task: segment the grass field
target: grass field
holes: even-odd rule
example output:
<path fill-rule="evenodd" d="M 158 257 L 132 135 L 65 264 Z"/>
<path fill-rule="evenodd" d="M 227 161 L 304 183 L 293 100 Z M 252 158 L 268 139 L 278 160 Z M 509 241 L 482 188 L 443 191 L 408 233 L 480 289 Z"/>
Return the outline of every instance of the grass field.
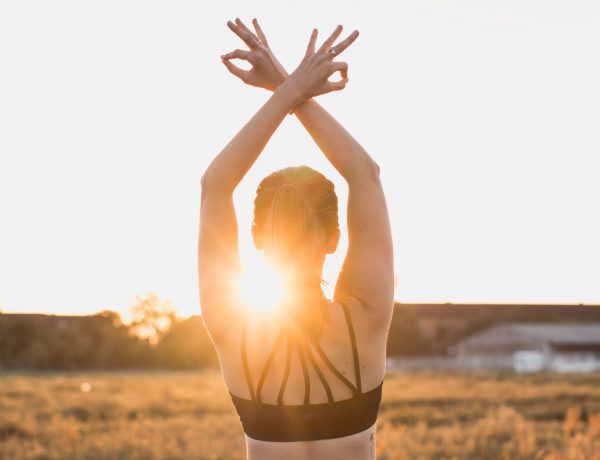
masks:
<path fill-rule="evenodd" d="M 216 371 L 201 372 L 25 373 L 0 373 L 0 459 L 239 459 L 245 456 L 243 433 L 220 376 Z M 389 371 L 385 385 L 377 432 L 378 459 L 440 459 L 482 460 L 493 459 L 600 460 L 600 374 L 561 375 L 557 374 L 517 375 L 503 373 L 449 374 L 429 372 L 396 373 Z"/>

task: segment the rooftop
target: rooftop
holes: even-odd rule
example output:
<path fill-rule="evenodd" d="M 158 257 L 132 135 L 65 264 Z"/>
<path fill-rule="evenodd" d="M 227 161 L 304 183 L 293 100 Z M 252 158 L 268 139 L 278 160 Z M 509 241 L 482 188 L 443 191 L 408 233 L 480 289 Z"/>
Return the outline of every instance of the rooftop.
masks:
<path fill-rule="evenodd" d="M 508 341 L 512 337 L 518 336 L 526 338 L 542 340 L 554 344 L 600 344 L 600 322 L 583 324 L 579 323 L 503 323 L 494 325 L 471 336 L 466 339 L 467 340 L 475 336 L 481 337 L 482 336 L 494 335 L 498 337 L 505 337 Z"/>

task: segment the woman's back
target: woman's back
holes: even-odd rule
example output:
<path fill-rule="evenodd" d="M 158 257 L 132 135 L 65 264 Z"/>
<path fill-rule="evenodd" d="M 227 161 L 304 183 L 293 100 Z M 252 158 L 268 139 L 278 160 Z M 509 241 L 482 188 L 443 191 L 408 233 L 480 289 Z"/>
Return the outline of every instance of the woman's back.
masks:
<path fill-rule="evenodd" d="M 374 420 L 376 419 L 385 367 L 385 344 L 387 324 L 375 325 L 361 303 L 348 297 L 343 302 L 333 301 L 326 303 L 328 315 L 319 338 L 311 339 L 291 323 L 279 321 L 273 317 L 250 316 L 232 326 L 229 337 L 233 338 L 217 347 L 225 382 L 243 422 L 247 422 L 249 456 L 263 459 L 281 458 L 284 452 L 287 459 L 326 458 L 362 459 L 371 457 L 372 452 L 364 450 L 369 446 L 374 447 Z M 254 431 L 261 440 L 251 438 Z M 288 441 L 303 438 L 308 440 Z"/>

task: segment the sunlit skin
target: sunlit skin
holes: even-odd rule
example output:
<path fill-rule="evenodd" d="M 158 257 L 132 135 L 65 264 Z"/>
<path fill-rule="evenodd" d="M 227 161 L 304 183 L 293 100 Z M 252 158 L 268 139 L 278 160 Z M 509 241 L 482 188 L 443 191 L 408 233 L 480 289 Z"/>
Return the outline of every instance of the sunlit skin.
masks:
<path fill-rule="evenodd" d="M 281 122 L 292 112 L 306 129 L 325 156 L 348 184 L 347 222 L 348 232 L 348 250 L 335 286 L 333 300 L 326 303 L 330 316 L 320 339 L 325 352 L 331 355 L 341 372 L 352 373 L 348 334 L 340 304 L 347 305 L 355 325 L 363 389 L 367 391 L 379 385 L 385 373 L 386 338 L 392 314 L 394 288 L 393 251 L 390 224 L 378 166 L 365 150 L 338 121 L 316 102 L 314 97 L 334 91 L 342 91 L 348 82 L 348 63 L 334 60 L 357 39 L 359 31 L 354 31 L 337 44 L 342 28 L 341 24 L 317 47 L 317 29 L 312 31 L 304 57 L 294 72 L 289 75 L 275 57 L 257 20 L 253 20 L 254 32 L 238 19 L 226 24 L 247 46 L 250 50 L 235 50 L 222 56 L 222 62 L 230 72 L 247 84 L 272 91 L 272 95 L 219 153 L 203 173 L 198 250 L 200 299 L 204 321 L 218 352 L 224 380 L 231 393 L 247 400 L 248 391 L 240 363 L 241 316 L 249 316 L 248 340 L 249 346 L 248 363 L 251 373 L 258 373 L 271 349 L 275 329 L 269 320 L 286 309 L 287 299 L 302 298 L 302 294 L 324 295 L 318 281 L 326 254 L 335 252 L 340 235 L 338 231 L 303 262 L 274 258 L 288 266 L 286 270 L 269 266 L 265 258 L 253 261 L 250 267 L 242 267 L 238 249 L 238 227 L 233 201 L 233 191 L 254 163 Z M 372 459 L 375 455 L 375 424 L 366 430 L 344 437 L 317 441 L 269 442 L 246 437 L 249 460 L 287 459 L 292 460 L 320 458 L 354 460 Z M 292 371 L 283 404 L 301 404 L 304 389 L 299 362 L 292 360 Z M 347 388 L 340 384 L 331 386 L 336 400 L 349 397 Z M 318 403 L 326 400 L 325 391 L 316 385 L 309 402 Z M 229 61 L 235 58 L 249 61 L 253 68 L 245 71 Z M 266 382 L 264 400 L 276 398 L 276 390 L 271 390 L 272 383 Z M 338 71 L 342 78 L 333 82 L 328 79 Z M 274 372 L 282 368 L 281 360 L 272 364 Z M 292 300 L 289 305 L 302 309 L 303 305 Z"/>

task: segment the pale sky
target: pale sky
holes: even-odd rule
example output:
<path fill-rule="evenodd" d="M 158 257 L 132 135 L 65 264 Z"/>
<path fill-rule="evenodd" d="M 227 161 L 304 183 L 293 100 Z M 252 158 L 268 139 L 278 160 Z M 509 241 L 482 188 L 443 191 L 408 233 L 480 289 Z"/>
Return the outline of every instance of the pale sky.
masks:
<path fill-rule="evenodd" d="M 265 90 L 249 87 L 227 72 L 218 56 L 245 45 L 226 26 L 227 19 L 258 17 L 276 55 L 291 73 L 302 58 L 312 27 L 319 28 L 319 45 L 338 23 L 344 26 L 342 38 L 356 28 L 361 36 L 337 60 L 348 61 L 350 82 L 344 90 L 317 98 L 379 162 L 390 214 L 395 248 L 396 299 L 403 302 L 457 302 L 600 303 L 600 3 L 591 1 L 487 1 L 303 2 L 301 9 L 285 2 L 223 2 L 147 0 L 78 2 L 61 0 L 4 2 L 0 6 L 0 311 L 90 314 L 105 308 L 125 312 L 139 296 L 154 292 L 187 315 L 199 313 L 196 259 L 200 176 L 211 160 L 271 95 Z M 347 187 L 294 116 L 287 117 L 235 194 L 243 261 L 248 265 L 257 254 L 251 244 L 250 227 L 255 187 L 265 174 L 288 165 L 309 164 L 333 180 L 340 197 L 340 220 L 345 232 Z M 343 237 L 337 253 L 327 259 L 324 278 L 334 284 L 348 242 Z"/>

